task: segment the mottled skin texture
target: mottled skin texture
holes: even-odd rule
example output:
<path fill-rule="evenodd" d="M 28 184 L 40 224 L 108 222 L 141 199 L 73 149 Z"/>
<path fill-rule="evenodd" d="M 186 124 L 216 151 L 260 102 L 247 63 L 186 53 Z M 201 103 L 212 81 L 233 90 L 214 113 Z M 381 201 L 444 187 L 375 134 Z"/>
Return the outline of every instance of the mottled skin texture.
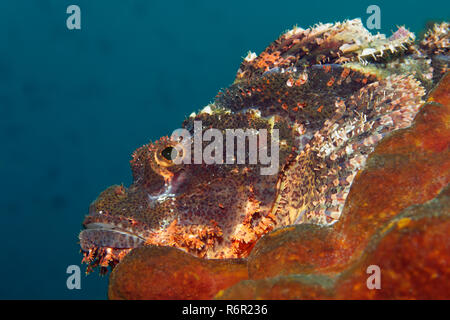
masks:
<path fill-rule="evenodd" d="M 199 257 L 214 258 L 231 258 L 246 257 L 260 237 L 275 228 L 307 222 L 325 226 L 335 223 L 339 218 L 356 174 L 365 165 L 367 157 L 381 139 L 392 131 L 410 126 L 428 90 L 441 76 L 447 65 L 448 24 L 443 24 L 430 31 L 419 45 L 414 44 L 414 36 L 405 29 L 400 27 L 389 39 L 369 34 L 358 19 L 342 23 L 321 25 L 307 30 L 296 28 L 285 33 L 258 56 L 250 53 L 240 67 L 234 83 L 228 88 L 220 91 L 214 102 L 197 114 L 191 115 L 182 125 L 193 134 L 193 121 L 202 120 L 204 130 L 210 127 L 218 129 L 267 129 L 270 137 L 274 129 L 279 129 L 280 154 L 279 169 L 275 175 L 260 175 L 261 164 L 174 164 L 168 154 L 176 142 L 166 137 L 137 149 L 131 160 L 133 183 L 129 188 L 113 186 L 103 192 L 92 205 L 84 223 L 87 229 L 80 234 L 80 240 L 85 259 L 91 266 L 114 266 L 133 248 L 145 245 L 174 246 Z M 437 60 L 442 68 L 433 68 Z"/>
<path fill-rule="evenodd" d="M 416 118 L 411 127 L 397 131 L 382 141 L 368 159 L 366 168 L 356 177 L 341 218 L 332 228 L 310 224 L 303 224 L 289 230 L 290 227 L 273 232 L 259 241 L 249 257 L 249 277 L 256 279 L 271 277 L 281 274 L 305 274 L 312 273 L 335 274 L 341 272 L 360 259 L 366 252 L 370 242 L 374 242 L 382 236 L 390 224 L 394 223 L 404 209 L 425 203 L 438 196 L 450 181 L 450 101 L 449 97 L 450 73 L 442 82 L 440 87 L 432 93 Z M 448 190 L 441 195 L 441 219 L 448 219 L 450 208 L 443 205 L 448 203 Z M 450 256 L 445 252 L 447 243 L 441 258 L 449 262 Z M 271 260 L 278 260 L 278 264 L 266 264 Z M 431 208 L 429 214 L 435 214 Z"/>

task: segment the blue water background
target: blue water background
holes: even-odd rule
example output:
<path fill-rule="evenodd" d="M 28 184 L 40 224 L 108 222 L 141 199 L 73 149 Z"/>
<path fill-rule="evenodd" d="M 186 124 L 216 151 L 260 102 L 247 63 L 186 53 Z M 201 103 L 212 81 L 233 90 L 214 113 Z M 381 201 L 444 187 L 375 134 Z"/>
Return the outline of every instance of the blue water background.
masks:
<path fill-rule="evenodd" d="M 331 22 L 358 17 L 367 20 L 366 8 L 372 3 L 381 7 L 381 32 L 389 35 L 396 25 L 404 25 L 419 33 L 429 20 L 449 20 L 449 1 L 264 1 L 164 1 L 136 0 L 132 1 L 64 0 L 1 0 L 0 5 L 0 169 L 1 184 L 0 201 L 1 224 L 0 241 L 2 245 L 0 253 L 0 298 L 49 299 L 106 299 L 107 278 L 93 274 L 82 277 L 81 290 L 68 290 L 66 286 L 67 265 L 80 265 L 81 256 L 77 236 L 90 202 L 110 184 L 130 183 L 129 159 L 134 149 L 179 127 L 185 116 L 209 103 L 220 88 L 231 83 L 242 59 L 250 49 L 258 53 L 285 30 L 296 24 L 305 28 L 318 22 Z M 66 28 L 66 8 L 72 4 L 80 5 L 82 15 L 82 29 L 71 31 Z"/>

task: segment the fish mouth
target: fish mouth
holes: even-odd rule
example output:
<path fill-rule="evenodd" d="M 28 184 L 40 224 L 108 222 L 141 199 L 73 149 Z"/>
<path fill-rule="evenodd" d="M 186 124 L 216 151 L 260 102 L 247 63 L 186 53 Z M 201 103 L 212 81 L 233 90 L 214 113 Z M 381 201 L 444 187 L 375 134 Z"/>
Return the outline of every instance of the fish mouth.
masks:
<path fill-rule="evenodd" d="M 80 232 L 79 236 L 81 251 L 83 254 L 83 262 L 88 264 L 87 273 L 91 273 L 96 266 L 100 267 L 100 274 L 107 274 L 109 267 L 113 268 L 133 249 L 145 244 L 145 236 L 136 230 L 133 229 L 129 223 L 114 221 L 101 221 L 98 213 L 93 215 L 87 216 L 83 225 L 85 229 Z"/>
<path fill-rule="evenodd" d="M 144 243 L 145 239 L 141 236 L 133 233 L 128 230 L 123 230 L 119 227 L 110 223 L 93 222 L 85 224 L 85 230 L 81 231 L 79 237 L 82 250 L 87 251 L 95 247 L 103 247 L 119 249 L 125 249 L 138 247 Z"/>

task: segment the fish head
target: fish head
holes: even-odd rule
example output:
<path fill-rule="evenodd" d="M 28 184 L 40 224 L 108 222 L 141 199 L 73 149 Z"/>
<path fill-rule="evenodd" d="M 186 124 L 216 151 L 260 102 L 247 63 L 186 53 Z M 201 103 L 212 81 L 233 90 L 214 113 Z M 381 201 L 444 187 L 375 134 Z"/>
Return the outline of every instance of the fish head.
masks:
<path fill-rule="evenodd" d="M 81 247 L 87 262 L 92 266 L 114 266 L 133 248 L 145 245 L 173 246 L 200 257 L 213 258 L 233 258 L 246 256 L 257 240 L 265 233 L 272 229 L 275 224 L 271 211 L 274 205 L 284 167 L 294 156 L 298 128 L 291 127 L 284 118 L 277 116 L 261 117 L 257 110 L 249 109 L 239 113 L 231 113 L 219 108 L 213 110 L 209 107 L 204 111 L 185 120 L 181 129 L 175 130 L 171 137 L 163 137 L 139 148 L 132 154 L 131 165 L 133 183 L 127 188 L 122 185 L 114 185 L 103 191 L 91 205 L 83 223 L 84 229 L 79 236 Z"/>

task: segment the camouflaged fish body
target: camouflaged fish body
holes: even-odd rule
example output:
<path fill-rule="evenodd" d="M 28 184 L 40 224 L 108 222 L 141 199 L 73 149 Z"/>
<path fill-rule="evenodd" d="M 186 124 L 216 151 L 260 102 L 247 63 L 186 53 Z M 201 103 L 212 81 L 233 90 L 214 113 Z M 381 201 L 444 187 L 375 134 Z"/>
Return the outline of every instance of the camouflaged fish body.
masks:
<path fill-rule="evenodd" d="M 233 84 L 219 93 L 214 101 L 197 114 L 192 114 L 181 126 L 194 134 L 194 121 L 202 121 L 203 129 L 214 128 L 221 130 L 225 136 L 227 129 L 256 129 L 253 134 L 259 142 L 259 129 L 266 129 L 270 138 L 278 128 L 279 158 L 279 171 L 273 175 L 260 175 L 261 164 L 179 164 L 174 164 L 167 154 L 176 143 L 166 137 L 137 149 L 131 162 L 134 183 L 127 189 L 122 186 L 113 186 L 104 191 L 92 205 L 84 223 L 86 229 L 80 233 L 80 242 L 86 261 L 92 266 L 113 266 L 134 247 L 148 244 L 173 246 L 201 257 L 212 258 L 226 258 L 245 257 L 260 237 L 275 228 L 291 224 L 309 222 L 323 224 L 331 224 L 338 220 L 354 177 L 364 165 L 367 157 L 381 139 L 393 130 L 409 127 L 427 92 L 448 68 L 448 24 L 443 23 L 430 30 L 417 46 L 413 34 L 401 27 L 389 38 L 379 35 L 371 35 L 362 25 L 359 19 L 334 24 L 322 24 L 306 30 L 295 28 L 285 33 L 259 55 L 250 52 L 242 63 Z M 210 143 L 204 140 L 203 149 Z M 250 158 L 246 149 L 245 159 Z"/>

